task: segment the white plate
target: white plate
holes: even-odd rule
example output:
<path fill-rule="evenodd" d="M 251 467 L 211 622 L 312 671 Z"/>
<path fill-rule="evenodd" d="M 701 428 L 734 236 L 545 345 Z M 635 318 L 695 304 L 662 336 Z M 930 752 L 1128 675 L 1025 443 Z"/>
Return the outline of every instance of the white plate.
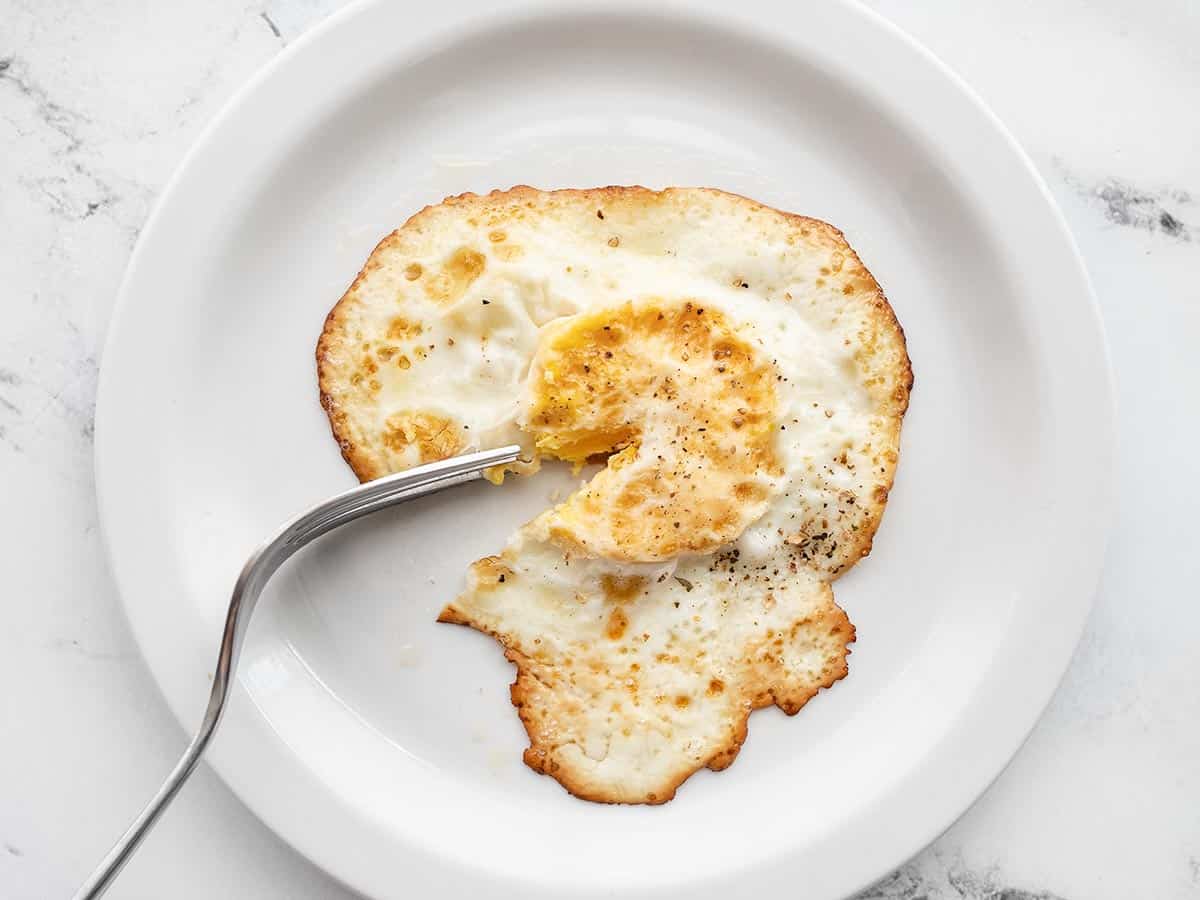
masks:
<path fill-rule="evenodd" d="M 337 877 L 373 897 L 724 897 L 801 885 L 807 900 L 842 896 L 896 867 L 960 815 L 1014 753 L 1053 691 L 1081 630 L 1096 580 L 1110 495 L 1111 398 L 1103 340 L 1082 267 L 1062 222 L 1028 161 L 978 100 L 934 59 L 876 16 L 848 3 L 702 3 L 655 16 L 611 0 L 589 9 L 493 8 L 491 3 L 365 4 L 339 15 L 282 54 L 220 116 L 187 159 L 139 240 L 104 357 L 96 447 L 102 519 L 133 631 L 172 708 L 190 731 L 200 715 L 230 586 L 246 553 L 285 516 L 350 483 L 317 403 L 312 350 L 323 319 L 376 241 L 413 211 L 448 194 L 528 183 L 548 187 L 635 183 L 719 186 L 840 225 L 887 291 L 908 334 L 917 378 L 895 491 L 873 555 L 836 587 L 859 632 L 848 678 L 790 720 L 773 710 L 755 714 L 743 753 L 727 773 L 699 773 L 663 808 L 613 808 L 579 802 L 520 764 L 525 738 L 506 696 L 512 672 L 490 639 L 432 622 L 472 558 L 496 550 L 512 527 L 547 504 L 554 474 L 499 490 L 483 485 L 376 518 L 313 548 L 277 578 L 255 618 L 232 707 L 209 755 L 217 771 L 269 826 Z"/>

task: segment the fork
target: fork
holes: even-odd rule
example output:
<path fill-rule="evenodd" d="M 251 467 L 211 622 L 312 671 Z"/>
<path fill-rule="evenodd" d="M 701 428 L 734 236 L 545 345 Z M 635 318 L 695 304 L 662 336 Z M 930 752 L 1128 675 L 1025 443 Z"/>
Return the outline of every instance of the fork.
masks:
<path fill-rule="evenodd" d="M 93 900 L 102 896 L 196 767 L 222 716 L 246 631 L 261 591 L 275 571 L 303 546 L 341 526 L 369 514 L 424 495 L 479 479 L 485 469 L 519 459 L 520 446 L 512 445 L 493 450 L 477 452 L 424 465 L 366 483 L 332 497 L 290 520 L 248 558 L 235 584 L 228 609 L 208 706 L 198 731 L 157 793 L 77 892 L 73 900 Z"/>

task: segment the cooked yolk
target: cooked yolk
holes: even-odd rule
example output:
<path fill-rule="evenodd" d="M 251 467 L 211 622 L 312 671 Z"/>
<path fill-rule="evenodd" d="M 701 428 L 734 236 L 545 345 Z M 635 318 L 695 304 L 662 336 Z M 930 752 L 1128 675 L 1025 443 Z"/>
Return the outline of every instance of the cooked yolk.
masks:
<path fill-rule="evenodd" d="M 542 521 L 553 541 L 583 554 L 623 561 L 660 561 L 686 552 L 707 553 L 733 540 L 762 513 L 781 469 L 775 447 L 775 367 L 739 337 L 723 314 L 693 302 L 654 301 L 575 316 L 548 330 L 535 358 L 525 428 L 533 434 L 540 454 L 577 463 L 608 454 L 608 466 L 564 503 L 543 515 Z"/>

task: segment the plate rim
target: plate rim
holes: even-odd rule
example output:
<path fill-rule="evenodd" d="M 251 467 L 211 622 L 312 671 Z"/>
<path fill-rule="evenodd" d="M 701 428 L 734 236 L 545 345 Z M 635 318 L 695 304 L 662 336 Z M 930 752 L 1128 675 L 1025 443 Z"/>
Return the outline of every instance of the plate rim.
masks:
<path fill-rule="evenodd" d="M 1099 438 L 1095 514 L 1089 572 L 1078 591 L 1083 597 L 1069 626 L 1069 647 L 1029 703 L 1020 732 L 1005 736 L 1002 762 L 960 794 L 969 795 L 950 819 L 908 830 L 915 836 L 897 841 L 895 853 L 873 853 L 876 861 L 850 880 L 855 885 L 845 896 L 871 885 L 926 847 L 964 815 L 1011 763 L 1036 726 L 1066 673 L 1094 604 L 1115 505 L 1116 392 L 1114 374 L 1102 316 L 1084 261 L 1064 216 L 1045 181 L 1013 134 L 965 80 L 899 26 L 857 0 L 839 0 L 829 5 L 857 19 L 860 27 L 877 29 L 918 57 L 960 94 L 981 115 L 1039 193 L 1075 275 L 1094 336 L 1091 342 L 1102 377 L 1092 401 L 1104 414 L 1094 425 Z M 124 569 L 116 550 L 114 492 L 107 489 L 110 458 L 119 452 L 112 410 L 119 408 L 114 393 L 111 361 L 128 317 L 135 284 L 154 234 L 189 170 L 246 101 L 305 50 L 355 19 L 385 5 L 388 0 L 354 0 L 303 33 L 270 60 L 232 94 L 195 139 L 160 192 L 140 232 L 117 293 L 104 342 L 97 390 L 94 465 L 101 539 L 131 633 L 156 686 L 179 725 L 191 734 L 193 711 L 185 707 L 201 699 L 172 697 L 152 649 L 152 635 L 139 625 Z M 371 896 L 384 896 L 378 873 L 373 877 L 350 864 L 338 851 L 283 821 L 266 790 L 250 790 L 247 777 L 237 777 L 230 755 L 209 753 L 208 762 L 227 786 L 269 828 L 296 851 L 349 888 Z M 480 15 L 481 29 L 514 20 L 531 21 L 548 14 L 599 12 L 611 15 L 645 12 L 636 3 L 620 0 L 572 4 L 522 0 L 493 15 Z M 706 24 L 744 23 L 745 7 L 727 14 L 712 0 L 691 5 L 673 4 L 662 10 L 665 17 L 704 14 Z M 424 24 L 425 37 L 459 38 L 459 22 L 439 20 Z M 750 1 L 751 7 L 775 6 L 802 20 L 806 5 Z M 788 871 L 775 860 L 757 867 L 768 878 Z M 507 890 L 531 896 L 530 885 L 504 884 Z M 710 894 L 689 883 L 687 892 L 693 899 Z M 410 885 L 444 886 L 442 882 L 413 880 Z M 458 0 L 457 7 L 475 6 L 474 0 Z"/>

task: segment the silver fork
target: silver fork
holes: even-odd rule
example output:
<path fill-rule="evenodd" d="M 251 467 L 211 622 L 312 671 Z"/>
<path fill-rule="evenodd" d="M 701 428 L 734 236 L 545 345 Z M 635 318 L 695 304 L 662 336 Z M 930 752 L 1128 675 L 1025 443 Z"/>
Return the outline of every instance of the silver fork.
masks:
<path fill-rule="evenodd" d="M 479 479 L 485 469 L 517 460 L 521 449 L 514 445 L 492 450 L 473 453 L 417 467 L 364 484 L 337 495 L 292 519 L 249 557 L 236 582 L 228 610 L 208 705 L 198 732 L 160 789 L 75 895 L 75 900 L 91 900 L 103 894 L 194 770 L 222 716 L 244 636 L 261 591 L 279 566 L 307 543 L 347 523 L 377 511 L 440 490 Z"/>

